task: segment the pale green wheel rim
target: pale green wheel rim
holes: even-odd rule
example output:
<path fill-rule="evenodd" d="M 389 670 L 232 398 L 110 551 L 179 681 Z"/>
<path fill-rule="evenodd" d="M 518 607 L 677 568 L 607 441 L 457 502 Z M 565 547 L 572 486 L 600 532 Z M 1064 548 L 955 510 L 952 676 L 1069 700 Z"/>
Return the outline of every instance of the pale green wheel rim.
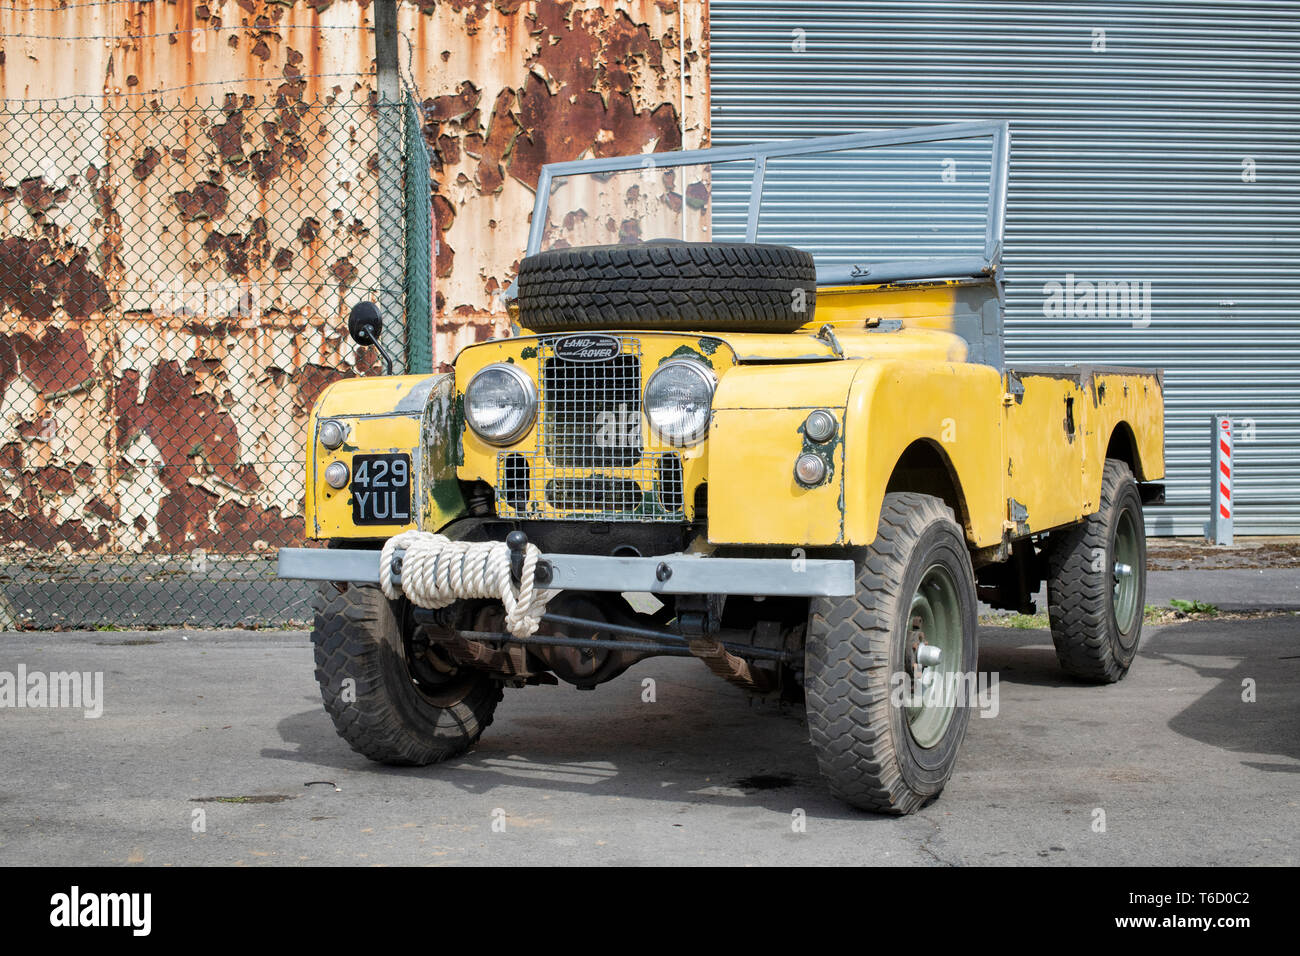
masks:
<path fill-rule="evenodd" d="M 905 706 L 909 731 L 917 745 L 925 749 L 933 748 L 942 740 L 954 716 L 964 637 L 960 602 L 956 585 L 949 571 L 942 565 L 934 564 L 926 570 L 912 598 L 907 623 L 907 662 L 910 674 L 907 684 L 914 697 L 920 695 L 919 706 Z M 941 657 L 936 665 L 922 668 L 915 663 L 913 647 L 918 641 L 918 630 L 924 637 L 924 643 L 939 649 Z M 922 682 L 921 677 L 929 678 L 928 686 Z M 919 617 L 919 628 L 914 625 Z"/>
<path fill-rule="evenodd" d="M 1135 520 L 1130 510 L 1126 509 L 1120 512 L 1116 525 L 1112 547 L 1112 604 L 1117 628 L 1121 635 L 1127 636 L 1133 631 L 1140 609 L 1138 605 L 1139 577 L 1143 570 L 1139 567 L 1140 559 L 1139 534 Z"/>

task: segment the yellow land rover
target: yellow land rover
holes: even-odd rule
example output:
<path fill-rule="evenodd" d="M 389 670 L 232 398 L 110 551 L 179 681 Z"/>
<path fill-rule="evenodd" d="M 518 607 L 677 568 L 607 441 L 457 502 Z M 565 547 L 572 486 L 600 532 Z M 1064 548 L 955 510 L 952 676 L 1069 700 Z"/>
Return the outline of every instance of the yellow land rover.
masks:
<path fill-rule="evenodd" d="M 319 582 L 313 636 L 320 691 L 340 735 L 357 751 L 381 763 L 428 764 L 464 753 L 490 724 L 505 689 L 562 681 L 591 689 L 653 655 L 695 656 L 720 677 L 752 693 L 805 701 L 811 742 L 831 791 L 852 806 L 908 814 L 938 794 L 951 776 L 978 688 L 977 605 L 1029 610 L 1043 581 L 1060 666 L 1085 682 L 1123 678 L 1137 652 L 1145 592 L 1144 504 L 1163 500 L 1163 378 L 1158 370 L 1080 365 L 1008 367 L 1004 361 L 1001 256 L 1009 142 L 1004 123 L 972 123 L 706 150 L 583 160 L 545 166 L 509 309 L 517 334 L 463 348 L 449 373 L 355 378 L 324 391 L 311 416 L 306 452 L 306 535 L 330 546 L 281 550 L 280 576 Z M 357 343 L 379 346 L 380 315 L 371 303 L 358 304 L 348 324 Z"/>

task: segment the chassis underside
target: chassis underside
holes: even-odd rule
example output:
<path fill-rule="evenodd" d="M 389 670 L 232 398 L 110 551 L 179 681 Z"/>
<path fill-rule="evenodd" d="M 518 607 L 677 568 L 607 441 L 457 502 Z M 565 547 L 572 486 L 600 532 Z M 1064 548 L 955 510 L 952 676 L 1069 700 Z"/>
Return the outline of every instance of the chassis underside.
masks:
<path fill-rule="evenodd" d="M 505 542 L 511 548 L 512 574 L 517 585 L 527 543 L 545 543 L 535 571 L 536 586 L 554 591 L 537 633 L 521 638 L 506 630 L 501 602 L 465 599 L 434 609 L 409 605 L 404 612 L 414 664 L 429 656 L 433 664 L 475 668 L 512 685 L 555 682 L 556 676 L 585 689 L 616 677 L 637 661 L 654 656 L 696 656 L 730 682 L 762 694 L 779 688 L 783 673 L 797 684 L 801 678 L 802 640 L 810 598 L 853 594 L 853 561 L 842 557 L 807 557 L 803 552 L 746 550 L 728 554 L 688 552 L 690 529 L 622 523 L 578 524 L 466 519 L 446 531 L 461 540 Z M 279 576 L 364 585 L 379 582 L 380 552 L 349 542 L 346 548 L 282 550 Z M 403 554 L 399 549 L 391 560 L 391 580 L 401 582 Z M 677 551 L 656 553 L 676 543 Z"/>

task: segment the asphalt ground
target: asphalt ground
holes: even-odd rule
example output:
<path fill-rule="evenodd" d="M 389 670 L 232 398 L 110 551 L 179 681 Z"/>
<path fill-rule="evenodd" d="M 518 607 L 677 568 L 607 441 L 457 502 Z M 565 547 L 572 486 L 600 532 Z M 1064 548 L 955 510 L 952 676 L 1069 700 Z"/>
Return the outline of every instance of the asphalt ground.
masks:
<path fill-rule="evenodd" d="M 1145 630 L 1140 655 L 1126 680 L 1109 687 L 1082 686 L 1059 673 L 1047 631 L 982 627 L 979 669 L 998 676 L 996 716 L 973 715 L 957 770 L 943 795 L 913 816 L 897 819 L 866 815 L 835 802 L 821 782 L 800 709 L 752 700 L 690 659 L 655 658 L 589 693 L 564 686 L 510 690 L 478 747 L 462 758 L 429 768 L 395 769 L 368 763 L 337 737 L 317 695 L 308 634 L 286 631 L 21 632 L 0 635 L 0 672 L 102 671 L 102 716 L 88 719 L 80 709 L 0 708 L 0 865 L 575 864 L 704 864 L 1296 865 L 1300 771 L 1300 616 L 1286 613 L 1245 619 L 1186 621 Z"/>

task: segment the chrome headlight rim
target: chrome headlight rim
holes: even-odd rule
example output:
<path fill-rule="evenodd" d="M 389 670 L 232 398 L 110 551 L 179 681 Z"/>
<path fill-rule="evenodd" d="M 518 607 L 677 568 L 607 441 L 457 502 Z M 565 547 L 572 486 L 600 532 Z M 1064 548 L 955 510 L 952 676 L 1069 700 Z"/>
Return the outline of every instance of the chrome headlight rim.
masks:
<path fill-rule="evenodd" d="M 508 362 L 496 362 L 483 367 L 472 376 L 464 391 L 464 407 L 465 421 L 476 436 L 491 445 L 506 446 L 516 443 L 530 431 L 536 422 L 538 407 L 538 395 L 536 386 L 531 377 L 516 365 Z M 496 436 L 485 434 L 474 422 L 471 414 L 470 395 L 475 385 L 485 374 L 497 371 L 503 371 L 510 375 L 522 386 L 525 397 L 525 412 L 518 427 L 506 435 Z"/>
<path fill-rule="evenodd" d="M 675 358 L 664 361 L 647 378 L 642 397 L 643 412 L 652 433 L 662 441 L 674 447 L 687 447 L 698 444 L 706 438 L 712 418 L 712 400 L 716 390 L 717 378 L 712 369 L 701 361 L 690 358 Z M 657 426 L 651 412 L 649 397 L 651 388 L 656 378 L 666 371 L 677 367 L 683 367 L 698 375 L 708 391 L 706 403 L 709 407 L 709 412 L 698 431 L 683 437 L 669 434 Z"/>

